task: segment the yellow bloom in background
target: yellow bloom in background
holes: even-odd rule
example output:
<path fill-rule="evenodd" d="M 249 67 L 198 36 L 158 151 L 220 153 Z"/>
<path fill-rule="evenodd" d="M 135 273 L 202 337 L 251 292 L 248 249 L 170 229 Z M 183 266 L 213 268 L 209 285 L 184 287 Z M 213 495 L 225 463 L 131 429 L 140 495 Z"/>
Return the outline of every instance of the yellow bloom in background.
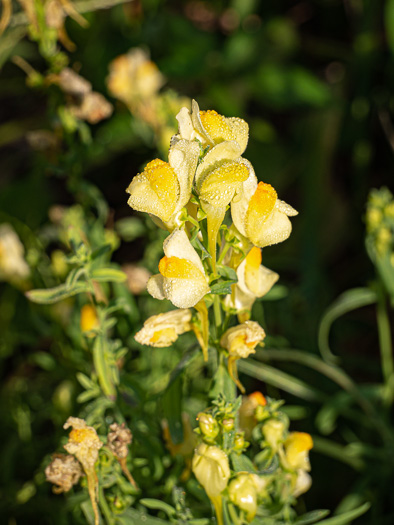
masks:
<path fill-rule="evenodd" d="M 149 318 L 145 321 L 142 329 L 135 335 L 135 339 L 138 343 L 155 347 L 169 347 L 177 340 L 179 335 L 191 330 L 191 313 L 189 309 L 180 309 L 156 315 Z"/>
<path fill-rule="evenodd" d="M 111 62 L 109 66 L 110 72 L 107 82 L 108 88 L 112 95 L 127 104 L 132 106 L 140 101 L 156 96 L 165 81 L 164 77 L 159 70 L 156 64 L 149 59 L 149 54 L 141 48 L 133 48 L 126 54 L 119 56 Z"/>
<path fill-rule="evenodd" d="M 239 199 L 234 199 L 231 204 L 231 213 L 234 224 L 241 234 L 249 239 L 254 245 L 262 248 L 271 245 L 279 243 L 287 239 L 290 235 L 292 228 L 291 223 L 288 217 L 298 215 L 297 211 L 285 202 L 278 199 L 275 189 L 270 185 L 263 182 L 258 183 L 255 174 L 250 171 L 250 176 L 242 185 L 243 196 Z"/>
<path fill-rule="evenodd" d="M 192 469 L 194 474 L 199 482 L 203 487 L 208 496 L 211 500 L 215 508 L 218 524 L 222 525 L 223 521 L 222 508 L 222 499 L 221 494 L 227 486 L 230 476 L 230 470 L 228 458 L 224 451 L 215 446 L 210 446 L 202 442 L 195 451 L 192 462 Z"/>
<path fill-rule="evenodd" d="M 243 394 L 245 390 L 238 378 L 236 365 L 236 361 L 241 358 L 247 358 L 250 354 L 255 353 L 255 348 L 265 337 L 265 332 L 257 322 L 251 321 L 246 321 L 245 323 L 238 325 L 227 330 L 220 339 L 220 345 L 227 350 L 229 354 L 228 361 L 228 372 Z"/>
<path fill-rule="evenodd" d="M 154 275 L 148 282 L 147 290 L 154 297 L 161 300 L 166 299 L 170 300 L 173 304 L 179 308 L 188 308 L 194 306 L 210 291 L 207 278 L 201 261 L 197 253 L 192 246 L 186 234 L 183 230 L 176 229 L 164 242 L 163 247 L 165 255 L 161 260 L 159 264 L 159 270 L 160 274 Z"/>
<path fill-rule="evenodd" d="M 0 280 L 15 282 L 26 280 L 30 273 L 30 269 L 24 258 L 24 247 L 11 225 L 7 223 L 0 225 Z"/>
<path fill-rule="evenodd" d="M 191 114 L 186 107 L 182 108 L 177 117 L 179 125 L 179 136 L 188 140 L 193 140 L 196 138 L 205 146 L 213 146 L 225 141 L 233 141 L 237 142 L 240 148 L 240 156 L 246 148 L 248 142 L 249 130 L 248 124 L 242 119 L 235 117 L 227 118 L 219 114 L 215 110 L 200 111 L 198 104 L 194 99 L 192 102 L 192 110 Z"/>
<path fill-rule="evenodd" d="M 64 447 L 68 453 L 75 455 L 81 464 L 87 477 L 89 494 L 91 501 L 95 517 L 95 525 L 99 525 L 99 514 L 97 502 L 98 481 L 95 469 L 95 464 L 98 459 L 99 450 L 103 445 L 97 434 L 96 430 L 92 427 L 88 426 L 83 419 L 73 417 L 69 417 L 63 427 L 66 429 L 72 427 L 69 437 L 68 443 Z"/>
<path fill-rule="evenodd" d="M 295 470 L 301 469 L 306 471 L 310 471 L 309 452 L 313 447 L 313 442 L 312 438 L 308 433 L 300 432 L 291 432 L 284 443 L 285 459 L 288 467 Z"/>
<path fill-rule="evenodd" d="M 268 483 L 268 479 L 265 479 L 255 474 L 240 472 L 229 484 L 228 489 L 230 500 L 233 503 L 241 510 L 245 513 L 246 521 L 251 522 L 256 515 L 258 504 L 258 496 L 263 494 L 265 488 Z"/>
<path fill-rule="evenodd" d="M 80 317 L 80 325 L 81 331 L 90 337 L 95 336 L 91 331 L 99 327 L 99 323 L 97 315 L 96 310 L 91 304 L 87 304 L 82 307 Z"/>
<path fill-rule="evenodd" d="M 199 148 L 197 143 L 184 140 L 177 140 L 170 148 L 168 156 L 168 163 L 158 159 L 151 161 L 145 168 L 143 172 L 134 177 L 126 191 L 130 194 L 128 204 L 135 210 L 148 213 L 162 221 L 167 229 L 172 230 L 177 226 L 177 215 L 190 199 L 194 175 L 199 155 Z"/>
<path fill-rule="evenodd" d="M 239 425 L 240 429 L 244 432 L 246 440 L 250 438 L 253 430 L 257 422 L 255 415 L 256 408 L 259 406 L 265 406 L 267 402 L 264 396 L 261 392 L 255 392 L 247 396 L 243 396 L 241 406 L 239 410 Z"/>
<path fill-rule="evenodd" d="M 257 247 L 253 247 L 237 269 L 238 282 L 234 285 L 232 294 L 226 297 L 225 302 L 226 306 L 237 310 L 239 320 L 244 321 L 248 319 L 250 315 L 250 311 L 256 299 L 262 297 L 267 294 L 279 278 L 278 274 L 270 270 L 261 264 L 262 258 L 261 253 L 261 249 Z"/>
<path fill-rule="evenodd" d="M 190 477 L 192 465 L 192 458 L 195 447 L 196 446 L 197 436 L 191 425 L 189 415 L 183 412 L 182 415 L 183 441 L 174 445 L 171 436 L 167 419 L 162 421 L 163 437 L 165 442 L 165 446 L 173 457 L 178 456 L 178 455 L 183 457 L 185 462 L 185 467 L 180 477 L 180 481 L 187 481 Z"/>

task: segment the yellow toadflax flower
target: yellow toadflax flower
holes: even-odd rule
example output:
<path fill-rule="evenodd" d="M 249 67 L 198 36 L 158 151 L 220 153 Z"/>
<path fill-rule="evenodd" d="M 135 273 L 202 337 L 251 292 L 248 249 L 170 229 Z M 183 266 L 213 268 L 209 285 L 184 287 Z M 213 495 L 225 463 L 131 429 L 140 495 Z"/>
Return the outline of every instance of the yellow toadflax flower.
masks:
<path fill-rule="evenodd" d="M 201 261 L 197 253 L 192 246 L 186 234 L 183 230 L 176 229 L 172 233 L 164 242 L 163 247 L 165 255 L 160 261 L 159 266 L 159 274 L 152 276 L 148 282 L 147 290 L 154 297 L 161 300 L 166 299 L 170 300 L 173 304 L 179 308 L 188 308 L 194 306 L 210 291 L 204 269 Z"/>
<path fill-rule="evenodd" d="M 98 458 L 99 450 L 103 445 L 94 428 L 86 425 L 86 422 L 82 419 L 73 417 L 69 417 L 64 425 L 65 430 L 72 427 L 69 437 L 69 441 L 64 447 L 68 453 L 75 455 L 81 464 L 87 477 L 89 494 L 94 512 L 95 520 L 95 525 L 99 525 L 99 515 L 97 501 L 98 480 L 95 470 L 95 464 Z"/>
<path fill-rule="evenodd" d="M 196 172 L 195 181 L 196 188 L 200 196 L 202 208 L 207 213 L 207 224 L 209 244 L 209 248 L 212 258 L 213 271 L 216 272 L 216 247 L 217 235 L 224 218 L 227 206 L 233 199 L 236 194 L 240 189 L 243 182 L 247 180 L 253 169 L 250 163 L 246 160 L 241 158 L 241 149 L 239 145 L 236 141 L 225 141 L 216 145 L 207 153 L 198 167 Z"/>
<path fill-rule="evenodd" d="M 132 106 L 137 103 L 156 96 L 159 90 L 164 83 L 164 78 L 155 63 L 150 60 L 147 52 L 139 48 L 133 48 L 127 54 L 121 55 L 112 61 L 109 67 L 110 74 L 107 80 L 108 88 L 111 94 L 128 105 Z"/>
<path fill-rule="evenodd" d="M 221 338 L 220 345 L 227 350 L 229 354 L 228 361 L 228 370 L 230 375 L 242 392 L 244 393 L 245 391 L 237 376 L 236 361 L 241 358 L 247 358 L 250 354 L 255 353 L 255 348 L 265 337 L 265 332 L 257 322 L 251 321 L 246 321 L 246 322 L 231 328 L 226 331 Z"/>
<path fill-rule="evenodd" d="M 249 129 L 248 124 L 242 119 L 235 117 L 227 118 L 219 114 L 215 110 L 200 111 L 197 101 L 192 100 L 192 110 L 191 114 L 186 107 L 182 108 L 176 118 L 179 124 L 179 133 L 180 137 L 188 140 L 193 140 L 197 138 L 204 146 L 213 146 L 224 141 L 234 141 L 238 143 L 240 150 L 240 156 L 247 147 Z"/>
<path fill-rule="evenodd" d="M 242 185 L 242 198 L 233 200 L 231 204 L 231 213 L 234 224 L 241 234 L 249 239 L 254 245 L 262 248 L 271 245 L 279 243 L 287 239 L 290 235 L 292 227 L 288 216 L 294 216 L 299 213 L 289 205 L 277 198 L 277 194 L 274 188 L 270 185 L 263 182 L 258 183 L 255 174 L 250 171 L 250 176 Z"/>
<path fill-rule="evenodd" d="M 300 432 L 291 432 L 284 443 L 285 457 L 285 462 L 290 469 L 298 470 L 301 469 L 306 471 L 310 471 L 309 452 L 313 447 L 313 442 L 312 438 L 308 433 Z"/>
<path fill-rule="evenodd" d="M 194 474 L 199 482 L 203 487 L 208 496 L 211 500 L 215 508 L 218 524 L 223 525 L 222 500 L 221 494 L 227 486 L 230 475 L 230 471 L 228 458 L 224 451 L 215 446 L 210 446 L 202 442 L 195 451 L 192 462 L 192 469 Z"/>
<path fill-rule="evenodd" d="M 173 230 L 177 225 L 178 214 L 190 199 L 194 175 L 199 155 L 198 143 L 185 140 L 176 140 L 170 148 L 168 156 L 169 162 L 156 159 L 147 164 L 143 172 L 134 177 L 126 191 L 130 194 L 128 204 L 135 210 L 148 213 L 160 220 L 169 231 Z"/>
<path fill-rule="evenodd" d="M 253 247 L 248 254 L 242 263 L 238 266 L 237 271 L 238 282 L 233 287 L 232 294 L 226 297 L 225 301 L 227 306 L 236 309 L 238 313 L 238 318 L 240 322 L 249 319 L 251 309 L 256 298 L 260 298 L 267 294 L 279 278 L 278 274 L 270 270 L 261 264 L 262 258 L 261 253 L 261 249 L 257 247 Z"/>
<path fill-rule="evenodd" d="M 135 339 L 138 343 L 155 347 L 169 347 L 177 340 L 178 336 L 190 330 L 191 330 L 191 313 L 189 309 L 180 309 L 156 315 L 149 318 L 145 321 L 142 329 L 135 335 Z"/>

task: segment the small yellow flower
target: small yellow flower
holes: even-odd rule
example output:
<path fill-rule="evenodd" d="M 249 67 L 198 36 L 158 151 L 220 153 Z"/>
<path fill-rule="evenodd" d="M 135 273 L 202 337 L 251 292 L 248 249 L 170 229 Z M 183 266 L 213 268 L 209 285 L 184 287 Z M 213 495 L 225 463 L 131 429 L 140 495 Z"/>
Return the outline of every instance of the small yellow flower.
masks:
<path fill-rule="evenodd" d="M 194 175 L 199 155 L 199 148 L 197 143 L 184 140 L 176 140 L 170 148 L 167 162 L 157 159 L 148 163 L 143 172 L 134 177 L 126 191 L 130 194 L 128 204 L 135 210 L 148 213 L 160 220 L 168 230 L 173 230 L 176 226 L 179 213 L 188 202 L 190 198 Z"/>
<path fill-rule="evenodd" d="M 230 500 L 241 510 L 245 513 L 246 521 L 251 522 L 256 515 L 258 504 L 258 496 L 262 495 L 267 484 L 267 481 L 255 474 L 240 472 L 229 484 L 228 489 Z"/>
<path fill-rule="evenodd" d="M 89 495 L 91 500 L 95 518 L 95 525 L 99 525 L 99 514 L 97 502 L 98 479 L 95 470 L 95 464 L 98 459 L 99 450 L 103 445 L 97 434 L 96 430 L 92 427 L 88 426 L 83 419 L 73 417 L 69 417 L 63 427 L 67 429 L 72 426 L 68 442 L 64 447 L 69 453 L 75 455 L 81 464 L 87 477 Z"/>
<path fill-rule="evenodd" d="M 242 358 L 247 358 L 250 354 L 255 353 L 255 348 L 265 337 L 265 332 L 257 322 L 251 321 L 246 321 L 246 322 L 229 329 L 224 333 L 220 341 L 220 345 L 229 351 L 229 356 L 237 359 Z"/>
<path fill-rule="evenodd" d="M 239 320 L 244 320 L 249 319 L 250 311 L 256 299 L 262 297 L 267 294 L 279 278 L 278 274 L 270 270 L 261 264 L 262 258 L 261 253 L 261 249 L 257 247 L 252 247 L 247 256 L 238 267 L 237 270 L 238 283 L 234 285 L 232 294 L 226 297 L 225 301 L 227 306 L 236 309 L 239 315 Z"/>
<path fill-rule="evenodd" d="M 287 239 L 290 235 L 292 227 L 288 216 L 293 216 L 299 214 L 291 206 L 278 199 L 275 189 L 270 185 L 263 182 L 257 183 L 257 178 L 252 174 L 243 184 L 242 189 L 243 193 L 242 198 L 232 201 L 231 208 L 232 217 L 234 224 L 241 234 L 248 238 L 254 245 L 262 248 L 271 245 L 279 243 Z"/>
<path fill-rule="evenodd" d="M 250 354 L 255 353 L 255 348 L 265 337 L 265 332 L 257 322 L 251 321 L 245 321 L 245 323 L 236 326 L 227 330 L 221 338 L 220 345 L 227 350 L 229 355 L 228 360 L 228 372 L 243 394 L 245 390 L 238 378 L 236 364 L 236 360 L 243 358 L 247 358 Z"/>
<path fill-rule="evenodd" d="M 178 338 L 178 336 L 191 329 L 191 312 L 187 309 L 180 309 L 156 315 L 149 318 L 145 321 L 143 327 L 135 336 L 136 341 L 142 344 L 157 347 L 170 347 Z"/>
<path fill-rule="evenodd" d="M 10 281 L 13 282 L 27 279 L 30 273 L 29 267 L 24 259 L 24 247 L 11 225 L 5 224 L 0 225 L 0 280 Z"/>
<path fill-rule="evenodd" d="M 197 103 L 194 99 L 192 102 L 192 113 L 185 107 L 181 109 L 177 117 L 179 125 L 179 133 L 181 137 L 190 140 L 198 139 L 205 146 L 213 146 L 225 141 L 233 141 L 237 142 L 240 148 L 240 156 L 247 147 L 249 128 L 247 123 L 242 119 L 234 117 L 227 118 L 219 114 L 214 110 L 200 111 Z"/>
<path fill-rule="evenodd" d="M 230 471 L 228 458 L 224 451 L 217 447 L 201 443 L 195 451 L 192 463 L 193 472 L 199 482 L 203 487 L 207 494 L 211 499 L 217 496 L 219 496 L 226 487 L 230 476 Z"/>
<path fill-rule="evenodd" d="M 188 308 L 194 306 L 210 291 L 204 269 L 201 261 L 197 253 L 192 246 L 186 234 L 183 230 L 176 229 L 172 233 L 164 242 L 163 247 L 165 255 L 161 260 L 159 264 L 159 270 L 160 274 L 154 275 L 148 282 L 148 292 L 154 297 L 161 300 L 166 298 L 179 308 Z"/>
<path fill-rule="evenodd" d="M 150 60 L 148 54 L 143 50 L 139 48 L 135 48 L 130 50 L 127 54 L 121 55 L 112 61 L 109 67 L 110 74 L 107 80 L 108 88 L 112 95 L 129 105 L 133 106 L 134 104 L 144 100 L 149 99 L 155 96 L 164 83 L 164 78 L 155 63 Z"/>
<path fill-rule="evenodd" d="M 87 304 L 82 307 L 81 311 L 80 320 L 80 325 L 81 331 L 90 337 L 95 335 L 91 333 L 94 329 L 98 328 L 99 324 L 97 315 L 96 310 L 91 304 Z"/>
<path fill-rule="evenodd" d="M 300 432 L 291 432 L 289 435 L 284 444 L 286 462 L 289 468 L 296 470 L 303 469 L 301 470 L 310 471 L 309 452 L 313 447 L 313 442 L 312 438 L 308 433 Z"/>

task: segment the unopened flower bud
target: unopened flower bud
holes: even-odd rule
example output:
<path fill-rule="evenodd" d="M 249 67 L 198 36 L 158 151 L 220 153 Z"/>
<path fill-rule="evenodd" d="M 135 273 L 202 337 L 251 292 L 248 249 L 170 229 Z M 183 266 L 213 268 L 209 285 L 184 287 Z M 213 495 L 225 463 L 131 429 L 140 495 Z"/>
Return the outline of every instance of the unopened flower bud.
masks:
<path fill-rule="evenodd" d="M 96 309 L 91 305 L 87 304 L 82 307 L 81 311 L 80 320 L 80 327 L 82 332 L 90 337 L 94 334 L 88 332 L 90 332 L 98 327 L 99 325 Z"/>
<path fill-rule="evenodd" d="M 310 466 L 308 452 L 313 448 L 313 441 L 311 437 L 308 433 L 300 432 L 291 432 L 289 435 L 284 444 L 286 461 L 289 467 L 296 470 L 301 469 L 306 471 L 310 471 Z"/>
<path fill-rule="evenodd" d="M 265 423 L 262 429 L 263 435 L 266 441 L 271 448 L 275 451 L 277 450 L 279 443 L 283 441 L 283 435 L 286 429 L 286 425 L 283 421 L 276 419 L 271 419 Z"/>
<path fill-rule="evenodd" d="M 218 435 L 219 431 L 219 426 L 217 422 L 212 415 L 204 412 L 200 412 L 197 416 L 199 423 L 199 427 L 201 431 L 204 436 L 210 439 L 214 439 Z"/>
<path fill-rule="evenodd" d="M 227 485 L 230 477 L 230 471 L 228 458 L 224 451 L 215 446 L 210 446 L 202 442 L 196 450 L 192 462 L 192 470 L 200 484 L 203 486 L 209 498 L 213 499 L 220 495 Z"/>
<path fill-rule="evenodd" d="M 230 482 L 228 489 L 230 499 L 237 507 L 243 511 L 248 522 L 252 521 L 255 516 L 257 509 L 257 493 L 256 486 L 253 479 L 252 474 L 246 473 L 239 473 L 237 477 Z"/>
<path fill-rule="evenodd" d="M 223 429 L 228 432 L 234 429 L 234 419 L 230 418 L 228 419 L 224 419 L 222 422 Z"/>
<path fill-rule="evenodd" d="M 245 442 L 243 433 L 239 433 L 235 436 L 233 449 L 237 451 L 242 451 L 245 447 Z"/>
<path fill-rule="evenodd" d="M 68 492 L 73 485 L 77 484 L 82 474 L 82 470 L 79 462 L 73 456 L 64 454 L 54 454 L 51 463 L 46 467 L 45 471 L 46 479 L 50 482 L 57 486 L 52 489 L 57 494 L 64 492 Z"/>

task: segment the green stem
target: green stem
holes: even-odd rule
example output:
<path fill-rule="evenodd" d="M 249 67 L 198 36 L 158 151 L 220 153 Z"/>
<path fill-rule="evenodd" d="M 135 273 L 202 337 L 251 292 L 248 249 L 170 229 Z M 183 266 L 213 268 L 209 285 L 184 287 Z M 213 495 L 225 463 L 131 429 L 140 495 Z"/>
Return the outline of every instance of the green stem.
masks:
<path fill-rule="evenodd" d="M 393 388 L 394 371 L 393 354 L 390 324 L 386 303 L 386 299 L 382 288 L 378 294 L 377 311 L 377 320 L 378 330 L 382 369 L 385 386 L 384 395 L 386 404 L 390 404 L 392 402 L 394 393 Z"/>
<path fill-rule="evenodd" d="M 113 519 L 111 511 L 109 507 L 105 498 L 103 489 L 100 487 L 98 492 L 99 498 L 99 502 L 100 508 L 106 520 L 108 525 L 114 525 L 115 523 L 114 519 Z"/>
<path fill-rule="evenodd" d="M 107 362 L 106 355 L 106 341 L 104 335 L 100 334 L 96 337 L 93 348 L 93 359 L 95 370 L 97 374 L 100 385 L 104 394 L 111 399 L 116 399 L 116 391 L 111 378 L 112 376 L 109 363 Z"/>
<path fill-rule="evenodd" d="M 228 244 L 227 241 L 223 249 L 220 254 L 219 258 L 217 262 L 219 264 L 221 264 L 228 251 L 231 246 L 229 242 Z"/>

